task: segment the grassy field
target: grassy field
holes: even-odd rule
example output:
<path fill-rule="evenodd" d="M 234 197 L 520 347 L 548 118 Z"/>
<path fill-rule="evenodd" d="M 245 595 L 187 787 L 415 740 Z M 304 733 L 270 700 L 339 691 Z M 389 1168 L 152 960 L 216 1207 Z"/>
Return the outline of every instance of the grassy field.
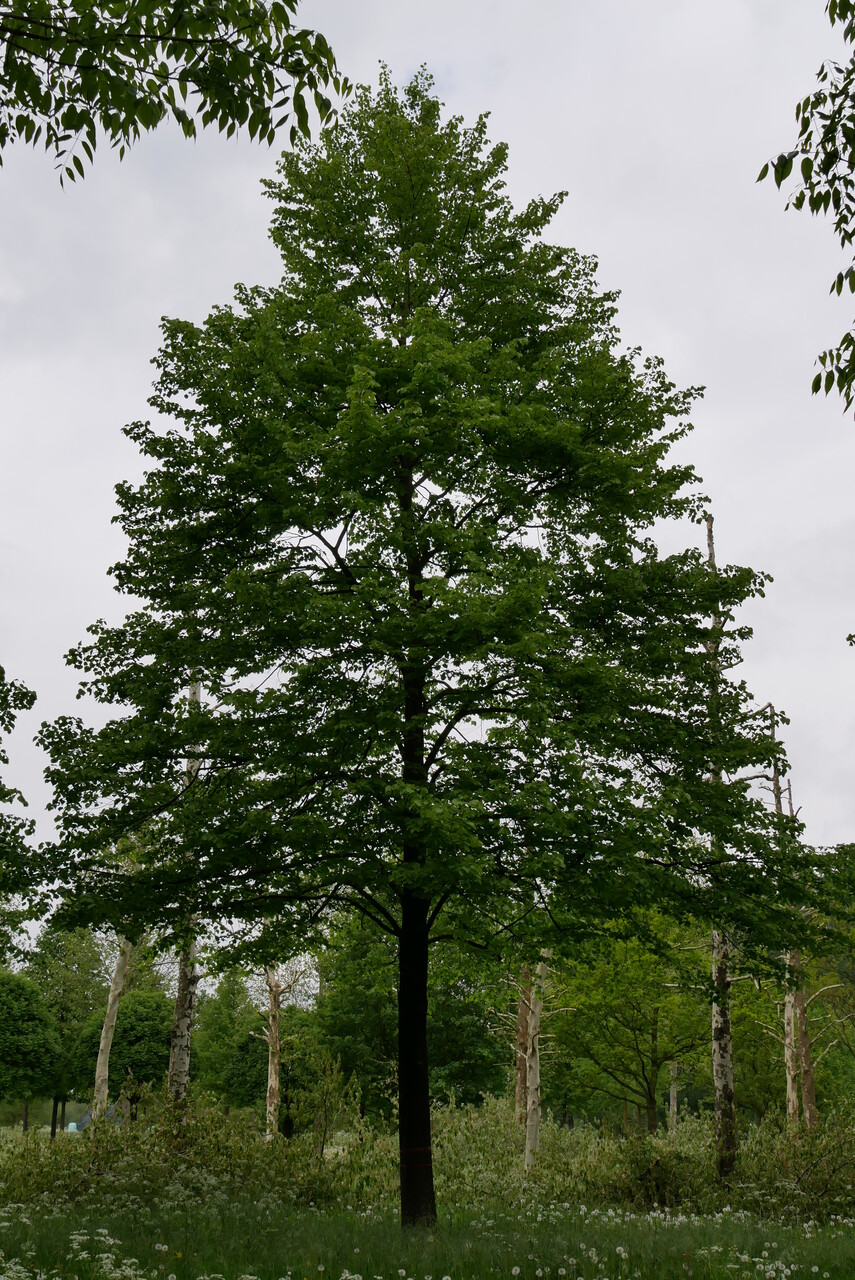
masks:
<path fill-rule="evenodd" d="M 593 1280 L 724 1277 L 740 1280 L 793 1276 L 849 1279 L 855 1274 L 855 1230 L 851 1221 L 796 1228 L 764 1224 L 739 1211 L 706 1217 L 657 1211 L 646 1213 L 553 1208 L 447 1220 L 436 1230 L 403 1233 L 391 1215 L 298 1211 L 263 1199 L 173 1213 L 111 1215 L 34 1214 L 12 1205 L 0 1215 L 0 1280 L 55 1276 L 70 1280 L 193 1280 L 205 1277 L 245 1280 L 433 1280 L 502 1277 L 538 1280 L 542 1277 Z"/>
<path fill-rule="evenodd" d="M 673 1133 L 624 1135 L 583 1127 L 570 1131 L 545 1120 L 537 1166 L 524 1173 L 520 1131 L 508 1100 L 489 1100 L 481 1108 L 437 1111 L 434 1132 L 440 1224 L 435 1230 L 402 1233 L 397 1221 L 397 1145 L 393 1130 L 364 1124 L 356 1116 L 321 1153 L 312 1132 L 267 1145 L 256 1118 L 227 1116 L 202 1098 L 180 1114 L 154 1096 L 133 1124 L 106 1124 L 50 1142 L 44 1134 L 0 1133 L 0 1280 L 402 1280 L 465 1280 L 500 1276 L 515 1280 L 682 1280 L 685 1276 L 742 1280 L 855 1279 L 855 1116 L 832 1116 L 813 1133 L 797 1132 L 776 1118 L 745 1131 L 733 1177 L 725 1184 L 716 1178 L 710 1119 L 686 1118 Z"/>

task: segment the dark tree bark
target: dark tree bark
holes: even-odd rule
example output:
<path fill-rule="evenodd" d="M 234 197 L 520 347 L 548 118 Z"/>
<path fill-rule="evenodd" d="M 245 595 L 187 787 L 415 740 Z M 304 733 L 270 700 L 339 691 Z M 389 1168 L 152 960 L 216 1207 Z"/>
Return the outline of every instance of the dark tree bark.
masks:
<path fill-rule="evenodd" d="M 60 1131 L 65 1132 L 66 1126 L 66 1109 L 67 1097 L 63 1096 L 61 1100 L 60 1125 Z"/>
<path fill-rule="evenodd" d="M 54 1095 L 52 1102 L 52 1109 L 50 1135 L 51 1142 L 55 1139 L 57 1131 L 57 1124 L 60 1099 L 58 1095 Z"/>
<path fill-rule="evenodd" d="M 399 948 L 398 1034 L 399 1135 L 402 1226 L 428 1225 L 436 1221 L 436 1205 L 433 1179 L 427 1045 L 428 902 L 404 889 L 401 900 L 402 915 Z"/>
<path fill-rule="evenodd" d="M 23 1111 L 22 1132 L 27 1132 L 29 1127 L 29 1105 L 26 1101 L 23 1107 Z"/>

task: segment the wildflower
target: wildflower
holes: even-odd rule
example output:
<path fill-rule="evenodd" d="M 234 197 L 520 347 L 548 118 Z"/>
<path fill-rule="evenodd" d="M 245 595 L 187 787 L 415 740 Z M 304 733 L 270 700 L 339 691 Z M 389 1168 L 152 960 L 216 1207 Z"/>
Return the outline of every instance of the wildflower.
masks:
<path fill-rule="evenodd" d="M 519 1276 L 520 1272 L 520 1266 L 515 1266 L 511 1268 L 511 1273 L 513 1277 Z"/>

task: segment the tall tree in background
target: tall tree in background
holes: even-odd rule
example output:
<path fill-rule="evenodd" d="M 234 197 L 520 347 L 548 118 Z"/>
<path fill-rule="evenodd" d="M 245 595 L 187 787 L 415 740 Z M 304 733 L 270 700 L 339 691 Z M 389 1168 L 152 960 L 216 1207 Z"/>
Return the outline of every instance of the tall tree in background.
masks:
<path fill-rule="evenodd" d="M 691 468 L 667 461 L 669 447 L 686 433 L 691 393 L 676 392 L 658 363 L 620 353 L 612 296 L 596 292 L 593 261 L 542 238 L 562 198 L 538 199 L 516 214 L 504 192 L 506 147 L 487 145 L 486 122 L 444 121 L 425 72 L 398 94 L 385 73 L 377 96 L 362 88 L 335 132 L 285 155 L 271 193 L 285 277 L 278 289 L 239 289 L 237 307 L 217 309 L 204 325 L 167 321 L 154 406 L 178 425 L 127 429 L 151 464 L 145 483 L 118 489 L 129 554 L 116 570 L 117 586 L 145 603 L 122 627 L 95 626 L 93 641 L 71 655 L 90 693 L 123 712 L 96 733 L 70 717 L 44 727 L 63 834 L 55 869 L 68 888 L 68 912 L 172 924 L 189 917 L 243 921 L 257 957 L 278 953 L 264 931 L 306 938 L 323 914 L 342 908 L 362 913 L 393 938 L 398 978 L 397 1071 L 403 1223 L 434 1220 L 427 1047 L 428 949 L 432 937 L 487 942 L 513 933 L 531 956 L 553 935 L 655 900 L 684 910 L 710 892 L 730 920 L 784 909 L 787 889 L 769 862 L 766 815 L 739 772 L 769 755 L 768 736 L 754 733 L 743 685 L 728 684 L 713 744 L 707 702 L 709 616 L 724 618 L 763 582 L 747 570 L 708 571 L 697 549 L 662 558 L 649 532 L 655 522 L 698 513 Z M 101 854 L 132 828 L 155 831 L 131 877 Z M 210 696 L 191 716 L 180 691 L 197 678 Z M 710 860 L 703 835 L 736 854 Z M 180 768 L 189 756 L 200 762 L 192 780 Z M 708 783 L 711 753 L 718 762 L 717 786 Z"/>
<path fill-rule="evenodd" d="M 17 928 L 26 913 L 21 907 L 21 897 L 39 878 L 33 862 L 34 853 L 28 846 L 28 838 L 32 832 L 32 823 L 9 805 L 21 806 L 26 803 L 19 790 L 4 783 L 0 776 L 0 958 L 5 958 L 12 947 Z M 35 694 L 19 682 L 6 679 L 5 670 L 0 666 L 0 768 L 8 764 L 8 756 L 3 744 L 3 735 L 12 732 L 18 712 L 31 708 L 35 701 Z"/>
<path fill-rule="evenodd" d="M 841 247 L 850 253 L 855 243 L 855 48 L 855 2 L 851 0 L 826 0 L 826 12 L 833 27 L 839 28 L 851 52 L 846 62 L 826 61 L 818 70 L 816 88 L 795 106 L 799 135 L 795 149 L 783 153 L 762 167 L 758 180 L 763 180 L 771 171 L 778 189 L 789 179 L 795 169 L 801 181 L 786 207 L 808 208 L 813 215 L 830 215 Z M 818 357 L 821 368 L 813 380 L 813 391 L 828 393 L 836 386 L 848 410 L 855 400 L 855 329 L 850 329 L 835 347 L 822 352 Z M 831 292 L 841 295 L 845 287 L 855 293 L 855 260 L 832 281 Z"/>
<path fill-rule="evenodd" d="M 28 961 L 27 973 L 36 983 L 53 1018 L 58 1040 L 58 1050 L 52 1088 L 51 1138 L 55 1137 L 57 1127 L 65 1128 L 65 1107 L 70 1093 L 75 1090 L 88 1091 L 92 1085 L 91 1077 L 80 1081 L 77 1070 L 77 1041 L 81 1027 L 95 1011 L 101 1009 L 107 993 L 107 984 L 104 977 L 102 948 L 91 932 L 83 929 L 67 932 L 45 929 L 39 937 L 37 948 Z"/>
<path fill-rule="evenodd" d="M 291 137 L 309 130 L 309 99 L 324 122 L 333 110 L 323 90 L 332 85 L 338 93 L 348 87 L 338 76 L 332 52 L 322 34 L 293 26 L 298 0 L 221 0 L 214 6 L 193 1 L 179 6 L 159 0 L 129 0 L 119 5 L 100 0 L 0 0 L 0 165 L 4 147 L 18 138 L 53 153 L 63 178 L 84 175 L 83 157 L 93 160 L 99 126 L 119 152 L 170 115 L 179 123 L 186 137 L 196 137 L 197 123 L 214 124 L 229 135 L 244 126 L 251 136 L 271 142 L 281 124 L 291 119 Z"/>

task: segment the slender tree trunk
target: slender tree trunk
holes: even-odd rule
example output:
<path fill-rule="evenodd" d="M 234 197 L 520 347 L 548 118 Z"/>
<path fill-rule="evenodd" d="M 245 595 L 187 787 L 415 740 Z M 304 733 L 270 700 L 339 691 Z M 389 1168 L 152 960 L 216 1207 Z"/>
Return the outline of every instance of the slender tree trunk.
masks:
<path fill-rule="evenodd" d="M 516 1029 L 515 1092 L 515 1116 L 518 1124 L 525 1125 L 527 1117 L 527 1090 L 526 1086 L 527 1064 L 528 1033 L 531 993 L 530 970 L 528 965 L 524 965 L 520 976 L 517 1023 Z"/>
<path fill-rule="evenodd" d="M 647 1086 L 646 1109 L 646 1121 L 648 1133 L 652 1135 L 656 1133 L 658 1125 L 657 1120 L 657 1105 L 656 1088 L 661 1065 L 658 1055 L 658 1038 L 660 1011 L 659 1007 L 655 1005 L 651 1030 L 651 1045 L 649 1081 Z"/>
<path fill-rule="evenodd" d="M 282 988 L 274 966 L 266 966 L 265 973 L 268 991 L 268 1028 L 267 1033 L 268 1055 L 268 1071 L 266 1101 L 266 1140 L 271 1143 L 279 1133 L 280 1093 L 281 1042 L 280 1035 L 280 1016 Z"/>
<path fill-rule="evenodd" d="M 29 1102 L 24 1102 L 23 1109 L 22 1132 L 27 1132 L 29 1128 Z"/>
<path fill-rule="evenodd" d="M 196 942 L 192 942 L 179 953 L 178 983 L 173 1016 L 167 1090 L 169 1098 L 176 1103 L 185 1101 L 189 1085 L 192 1020 L 196 991 L 200 976 L 196 960 Z"/>
<path fill-rule="evenodd" d="M 668 1124 L 669 1131 L 673 1131 L 677 1128 L 678 1108 L 678 1077 L 680 1068 L 680 1064 L 676 1061 L 672 1061 L 669 1066 L 669 1079 L 670 1079 Z"/>
<path fill-rule="evenodd" d="M 540 1039 L 545 984 L 547 971 L 547 961 L 551 953 L 544 951 L 537 966 L 534 979 L 530 987 L 528 1028 L 526 1052 L 526 1136 L 524 1166 L 527 1170 L 533 1168 L 539 1146 L 539 1136 L 541 1116 L 541 1084 Z"/>
<path fill-rule="evenodd" d="M 52 1109 L 50 1133 L 50 1140 L 52 1141 L 56 1138 L 59 1104 L 60 1100 L 58 1095 L 54 1095 L 52 1102 Z"/>
<path fill-rule="evenodd" d="M 113 974 L 109 993 L 106 1012 L 101 1034 L 96 1068 L 92 1110 L 92 1118 L 96 1119 L 103 1114 L 107 1103 L 109 1079 L 109 1059 L 121 996 L 123 992 L 126 969 L 133 951 L 133 945 L 126 939 L 121 937 L 119 952 Z"/>
<path fill-rule="evenodd" d="M 784 1003 L 784 1054 L 786 1078 L 786 1105 L 788 1121 L 792 1124 L 797 1124 L 799 1119 L 798 1078 L 798 1063 L 795 1034 L 795 992 L 788 989 L 785 994 Z"/>
<path fill-rule="evenodd" d="M 399 944 L 398 1030 L 399 1147 L 400 1159 L 401 1219 L 404 1227 L 436 1222 L 436 1208 L 432 1160 L 427 1042 L 428 902 L 405 887 L 401 895 L 401 928 Z"/>
<path fill-rule="evenodd" d="M 64 1095 L 61 1100 L 60 1125 L 60 1131 L 65 1133 L 66 1125 L 66 1107 L 67 1099 Z"/>
<path fill-rule="evenodd" d="M 712 1058 L 715 1110 L 715 1124 L 718 1174 L 720 1178 L 727 1178 L 734 1168 L 737 1146 L 737 1136 L 735 1106 L 733 1052 L 730 1009 L 729 945 L 725 935 L 713 928 L 712 937 L 712 974 L 715 994 L 712 1009 Z"/>
<path fill-rule="evenodd" d="M 799 987 L 794 994 L 798 1047 L 801 1072 L 801 1087 L 802 1105 L 806 1128 L 811 1129 L 817 1125 L 819 1117 L 816 1101 L 814 1068 L 809 1031 L 807 1005 L 803 988 Z"/>

